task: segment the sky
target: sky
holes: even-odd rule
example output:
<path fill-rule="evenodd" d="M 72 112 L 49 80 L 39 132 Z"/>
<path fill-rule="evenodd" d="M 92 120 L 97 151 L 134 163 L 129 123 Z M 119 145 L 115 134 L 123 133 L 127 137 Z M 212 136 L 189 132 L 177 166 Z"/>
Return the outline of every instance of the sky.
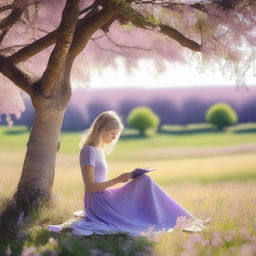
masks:
<path fill-rule="evenodd" d="M 225 76 L 219 71 L 207 70 L 203 73 L 198 70 L 195 65 L 188 65 L 174 64 L 166 61 L 167 70 L 162 73 L 156 72 L 153 61 L 140 60 L 137 67 L 133 69 L 132 73 L 127 73 L 125 66 L 121 58 L 117 60 L 117 69 L 110 67 L 105 68 L 102 73 L 94 72 L 91 76 L 89 87 L 92 89 L 100 89 L 123 88 L 180 88 L 218 86 L 235 86 L 236 82 L 235 78 L 231 78 L 227 75 Z M 256 75 L 255 77 L 252 70 L 250 70 L 246 78 L 246 83 L 248 87 L 256 84 Z"/>

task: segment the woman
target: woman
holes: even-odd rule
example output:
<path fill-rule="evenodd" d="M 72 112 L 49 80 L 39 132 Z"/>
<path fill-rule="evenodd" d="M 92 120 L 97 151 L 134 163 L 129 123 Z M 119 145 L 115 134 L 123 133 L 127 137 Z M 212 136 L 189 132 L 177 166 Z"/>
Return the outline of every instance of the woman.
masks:
<path fill-rule="evenodd" d="M 112 111 L 107 111 L 100 114 L 94 121 L 81 143 L 80 162 L 85 191 L 85 217 L 75 222 L 70 226 L 73 230 L 73 234 L 78 235 L 91 235 L 92 233 L 103 234 L 110 234 L 122 232 L 135 236 L 145 233 L 149 230 L 158 231 L 166 230 L 171 231 L 175 228 L 179 228 L 186 231 L 195 232 L 201 231 L 209 221 L 209 219 L 201 220 L 194 217 L 174 200 L 167 195 L 148 175 L 141 175 L 133 180 L 131 172 L 126 172 L 117 177 L 107 180 L 108 168 L 105 158 L 105 155 L 110 153 L 117 142 L 123 129 L 123 126 L 118 115 Z M 116 184 L 129 182 L 122 186 L 117 188 L 108 188 Z"/>

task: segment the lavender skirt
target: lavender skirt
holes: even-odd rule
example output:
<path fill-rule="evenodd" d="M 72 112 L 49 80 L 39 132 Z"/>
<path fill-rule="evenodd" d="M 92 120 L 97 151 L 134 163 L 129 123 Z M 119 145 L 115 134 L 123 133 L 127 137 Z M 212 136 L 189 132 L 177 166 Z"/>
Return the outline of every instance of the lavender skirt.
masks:
<path fill-rule="evenodd" d="M 109 188 L 99 192 L 89 193 L 85 193 L 85 216 L 79 220 L 73 222 L 70 226 L 74 235 L 90 235 L 94 233 L 99 234 L 127 233 L 133 236 L 143 235 L 150 230 L 155 232 L 162 231 L 171 231 L 176 227 L 178 217 L 183 218 L 194 219 L 193 215 L 187 211 L 173 199 L 147 175 L 141 175 L 122 186 L 118 188 Z"/>

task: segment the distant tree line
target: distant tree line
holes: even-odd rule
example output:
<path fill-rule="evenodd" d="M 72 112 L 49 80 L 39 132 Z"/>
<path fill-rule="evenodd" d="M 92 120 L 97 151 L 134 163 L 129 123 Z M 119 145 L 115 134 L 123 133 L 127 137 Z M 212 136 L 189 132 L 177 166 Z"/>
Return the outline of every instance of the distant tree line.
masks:
<path fill-rule="evenodd" d="M 150 108 L 146 107 L 135 107 L 130 113 L 127 118 L 128 126 L 137 130 L 141 136 L 145 136 L 148 129 L 149 130 L 153 130 L 155 133 L 158 128 L 159 131 L 159 124 L 160 124 L 158 115 L 151 110 Z M 205 121 L 215 126 L 221 131 L 226 127 L 235 124 L 238 120 L 237 114 L 234 110 L 229 104 L 225 103 L 216 103 L 207 110 L 205 114 Z"/>
<path fill-rule="evenodd" d="M 125 127 L 128 127 L 127 120 L 128 116 L 135 107 L 146 107 L 153 111 L 158 116 L 159 120 L 158 128 L 161 129 L 162 125 L 168 124 L 171 125 L 184 125 L 194 123 L 202 123 L 206 121 L 205 116 L 207 111 L 210 107 L 218 102 L 218 100 L 204 101 L 195 97 L 184 101 L 179 107 L 170 100 L 158 98 L 150 101 L 141 103 L 141 102 L 130 99 L 123 100 L 115 109 L 105 102 L 93 101 L 86 105 L 86 106 L 83 112 L 75 106 L 72 102 L 68 105 L 65 115 L 62 127 L 62 131 L 75 131 L 84 130 L 89 127 L 96 116 L 102 112 L 107 110 L 114 109 L 121 117 Z M 226 100 L 224 103 L 228 104 L 233 109 L 237 115 L 237 123 L 252 122 L 256 122 L 256 100 L 252 97 L 242 104 Z M 15 125 L 25 125 L 30 129 L 33 122 L 34 112 L 30 101 L 26 99 L 25 104 L 26 110 L 22 115 L 20 119 L 16 120 L 13 117 Z M 0 124 L 6 125 L 3 116 Z"/>

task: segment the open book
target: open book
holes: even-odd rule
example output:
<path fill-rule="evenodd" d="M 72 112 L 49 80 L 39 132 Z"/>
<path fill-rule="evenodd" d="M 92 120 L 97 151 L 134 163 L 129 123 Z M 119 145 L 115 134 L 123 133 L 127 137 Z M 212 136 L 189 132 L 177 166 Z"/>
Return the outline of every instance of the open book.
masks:
<path fill-rule="evenodd" d="M 132 177 L 133 179 L 139 176 L 152 171 L 156 169 L 150 168 L 152 169 L 138 168 L 137 168 L 135 169 L 130 173 L 132 173 Z"/>

